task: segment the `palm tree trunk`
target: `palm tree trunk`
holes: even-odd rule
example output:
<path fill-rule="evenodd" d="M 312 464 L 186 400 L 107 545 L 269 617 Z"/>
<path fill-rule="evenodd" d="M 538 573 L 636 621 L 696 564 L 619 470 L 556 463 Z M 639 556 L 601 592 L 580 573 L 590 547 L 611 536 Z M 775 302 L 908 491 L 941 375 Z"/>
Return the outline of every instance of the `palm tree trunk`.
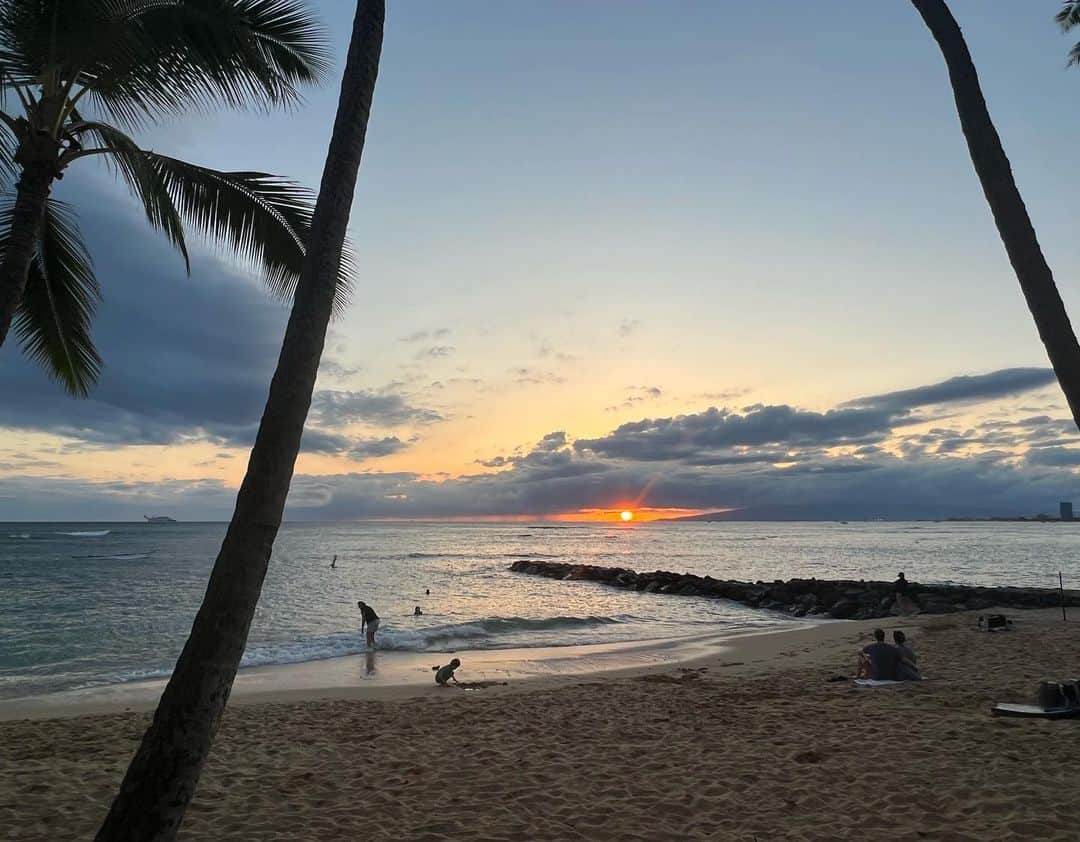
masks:
<path fill-rule="evenodd" d="M 47 164 L 33 161 L 24 166 L 18 185 L 7 248 L 0 266 L 0 347 L 5 343 L 13 319 L 21 304 L 36 243 L 41 232 L 46 204 L 55 170 Z"/>
<path fill-rule="evenodd" d="M 378 69 L 383 34 L 384 0 L 359 0 L 335 122 L 313 219 L 307 254 L 266 405 L 233 516 L 190 635 L 160 701 L 154 719 L 128 769 L 118 795 L 95 839 L 100 840 L 170 840 L 175 837 L 196 784 L 232 687 L 280 523 L 321 358 Z"/>
<path fill-rule="evenodd" d="M 960 28 L 944 0 L 911 0 L 939 45 L 946 62 L 961 124 L 973 163 L 999 232 L 1047 353 L 1076 423 L 1080 428 L 1080 347 L 1011 171 L 1011 167 L 988 111 L 973 62 Z"/>

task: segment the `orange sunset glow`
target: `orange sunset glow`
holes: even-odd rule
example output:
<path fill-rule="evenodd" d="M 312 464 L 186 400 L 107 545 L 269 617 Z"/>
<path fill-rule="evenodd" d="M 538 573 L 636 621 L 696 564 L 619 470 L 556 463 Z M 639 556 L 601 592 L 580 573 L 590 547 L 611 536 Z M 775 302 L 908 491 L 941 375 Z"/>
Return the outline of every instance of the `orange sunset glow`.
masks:
<path fill-rule="evenodd" d="M 647 522 L 702 514 L 705 510 L 696 509 L 633 507 L 620 506 L 609 509 L 588 508 L 558 514 L 550 517 L 551 520 L 571 522 L 596 522 L 629 523 Z"/>

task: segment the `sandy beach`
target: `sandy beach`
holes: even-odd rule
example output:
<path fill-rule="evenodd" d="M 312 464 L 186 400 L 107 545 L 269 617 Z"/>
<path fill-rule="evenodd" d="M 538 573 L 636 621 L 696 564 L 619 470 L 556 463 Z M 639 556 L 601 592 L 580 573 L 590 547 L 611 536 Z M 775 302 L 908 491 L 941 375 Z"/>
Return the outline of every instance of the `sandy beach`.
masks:
<path fill-rule="evenodd" d="M 866 640 L 873 622 L 846 622 L 734 639 L 715 654 L 679 665 L 659 664 L 603 674 L 517 681 L 468 691 L 409 685 L 368 698 L 368 690 L 308 692 L 319 699 L 240 694 L 228 711 L 181 835 L 188 840 L 447 839 L 510 840 L 541 839 L 911 839 L 1076 839 L 1080 834 L 1080 791 L 1075 782 L 1080 723 L 995 719 L 987 711 L 993 701 L 1028 701 L 1039 678 L 1076 675 L 1077 627 L 1053 611 L 1017 613 L 1013 632 L 981 634 L 973 614 L 924 617 L 884 624 L 910 633 L 929 681 L 873 690 L 826 680 L 837 673 L 852 675 L 854 650 Z M 93 835 L 147 720 L 144 710 L 100 715 L 0 722 L 0 837 L 11 840 L 84 839 Z"/>

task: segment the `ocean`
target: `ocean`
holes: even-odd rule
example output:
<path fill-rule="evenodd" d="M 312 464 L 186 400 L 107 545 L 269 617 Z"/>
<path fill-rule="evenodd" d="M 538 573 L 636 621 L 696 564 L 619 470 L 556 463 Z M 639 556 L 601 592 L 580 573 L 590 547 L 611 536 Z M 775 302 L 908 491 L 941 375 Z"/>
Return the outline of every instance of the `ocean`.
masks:
<path fill-rule="evenodd" d="M 508 572 L 515 559 L 530 558 L 629 567 L 642 571 L 662 569 L 743 580 L 807 577 L 891 580 L 902 569 L 911 581 L 1056 587 L 1059 569 L 1073 588 L 1080 582 L 1080 523 L 746 523 L 556 524 L 366 523 L 286 524 L 280 531 L 243 663 L 248 666 L 320 660 L 364 651 L 357 600 L 367 601 L 381 615 L 380 650 L 441 653 L 466 649 L 523 648 L 651 640 L 720 631 L 766 630 L 792 618 L 715 600 L 629 592 L 584 582 L 566 582 Z M 224 523 L 137 524 L 133 523 L 0 523 L 0 699 L 114 684 L 168 675 L 189 630 L 226 527 Z"/>

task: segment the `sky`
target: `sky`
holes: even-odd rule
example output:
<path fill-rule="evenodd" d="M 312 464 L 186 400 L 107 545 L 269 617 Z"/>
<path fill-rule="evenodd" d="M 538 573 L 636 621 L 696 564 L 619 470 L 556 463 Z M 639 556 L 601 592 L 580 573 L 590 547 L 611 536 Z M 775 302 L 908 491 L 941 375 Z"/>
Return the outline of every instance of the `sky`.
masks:
<path fill-rule="evenodd" d="M 765 3 L 573 0 L 522 3 L 409 1 L 390 4 L 382 64 L 350 227 L 359 266 L 350 309 L 332 325 L 286 519 L 549 517 L 608 518 L 629 507 L 648 518 L 723 509 L 741 517 L 921 517 L 1032 514 L 1079 495 L 1077 437 L 974 176 L 938 49 L 910 4 L 830 0 L 783 9 Z M 229 517 L 280 345 L 287 309 L 227 255 L 202 249 L 189 274 L 107 170 L 91 157 L 77 163 L 55 192 L 77 208 L 105 294 L 94 331 L 107 367 L 87 400 L 70 399 L 10 343 L 0 351 L 0 520 L 133 520 L 147 513 L 216 520 Z M 1052 22 L 1058 4 L 953 0 L 1019 185 L 1066 304 L 1078 312 L 1080 256 L 1069 200 L 1080 99 L 1080 69 L 1065 66 L 1072 39 Z M 336 64 L 330 77 L 289 112 L 189 114 L 139 133 L 145 146 L 215 168 L 269 171 L 318 185 L 354 6 L 343 0 L 312 0 L 332 36 Z"/>

